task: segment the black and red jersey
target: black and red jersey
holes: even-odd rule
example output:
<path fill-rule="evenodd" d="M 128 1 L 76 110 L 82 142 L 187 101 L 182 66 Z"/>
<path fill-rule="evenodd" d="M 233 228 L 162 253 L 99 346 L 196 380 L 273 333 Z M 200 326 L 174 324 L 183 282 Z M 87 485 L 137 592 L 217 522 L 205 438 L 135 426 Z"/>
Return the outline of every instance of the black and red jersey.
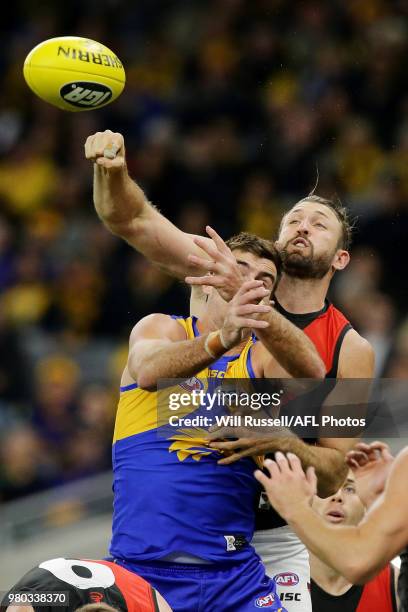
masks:
<path fill-rule="evenodd" d="M 23 576 L 4 596 L 1 603 L 1 611 L 9 605 L 24 605 L 21 599 L 22 593 L 34 598 L 28 598 L 26 605 L 31 605 L 36 612 L 57 612 L 63 610 L 67 612 L 73 611 L 86 604 L 103 602 L 118 610 L 125 612 L 155 612 L 159 610 L 156 598 L 156 592 L 144 579 L 109 561 L 98 560 L 56 558 L 41 563 Z M 43 596 L 47 594 L 58 596 L 55 600 Z"/>
<path fill-rule="evenodd" d="M 346 334 L 352 327 L 350 323 L 342 313 L 329 302 L 327 300 L 322 310 L 313 313 L 301 314 L 293 314 L 286 311 L 278 304 L 275 306 L 278 311 L 297 327 L 303 330 L 313 343 L 326 367 L 326 378 L 332 378 L 337 376 L 339 356 L 342 343 Z"/>
<path fill-rule="evenodd" d="M 286 318 L 306 334 L 314 344 L 326 368 L 326 378 L 337 378 L 340 351 L 346 333 L 352 328 L 351 324 L 341 312 L 326 300 L 324 307 L 320 311 L 304 314 L 295 314 L 287 312 L 277 302 L 274 307 Z M 256 530 L 270 529 L 283 526 L 287 523 L 271 506 L 265 493 L 261 491 L 256 514 Z M 311 443 L 316 440 L 309 439 L 305 442 Z"/>
<path fill-rule="evenodd" d="M 364 585 L 354 585 L 345 593 L 341 595 L 332 595 L 323 590 L 312 580 L 311 583 L 311 593 L 313 612 L 397 612 L 395 589 L 394 569 L 392 565 L 388 565 L 385 569 L 380 572 L 374 579 Z"/>

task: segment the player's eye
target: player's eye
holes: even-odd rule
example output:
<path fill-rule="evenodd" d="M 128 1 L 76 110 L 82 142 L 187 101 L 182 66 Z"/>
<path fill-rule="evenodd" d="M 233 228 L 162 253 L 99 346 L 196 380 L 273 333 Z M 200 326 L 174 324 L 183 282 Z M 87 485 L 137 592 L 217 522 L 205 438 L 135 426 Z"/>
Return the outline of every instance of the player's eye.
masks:
<path fill-rule="evenodd" d="M 346 492 L 349 494 L 355 494 L 356 492 L 355 488 L 354 487 L 348 486 L 349 487 L 345 487 L 344 490 Z"/>
<path fill-rule="evenodd" d="M 295 224 L 299 222 L 297 219 L 293 219 L 289 221 L 289 223 L 290 225 Z"/>
<path fill-rule="evenodd" d="M 326 229 L 326 226 L 323 224 L 319 222 L 315 224 L 316 226 L 321 228 Z"/>

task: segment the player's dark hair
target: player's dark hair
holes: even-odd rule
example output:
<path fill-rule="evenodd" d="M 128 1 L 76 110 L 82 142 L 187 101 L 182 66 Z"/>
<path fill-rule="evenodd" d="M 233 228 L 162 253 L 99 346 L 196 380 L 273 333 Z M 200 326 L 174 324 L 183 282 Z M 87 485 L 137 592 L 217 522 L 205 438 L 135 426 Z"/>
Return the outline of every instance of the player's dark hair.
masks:
<path fill-rule="evenodd" d="M 225 242 L 232 251 L 237 250 L 238 249 L 269 260 L 275 264 L 277 272 L 277 278 L 273 289 L 275 289 L 281 276 L 282 270 L 282 263 L 280 255 L 272 241 L 258 237 L 257 235 L 246 232 L 241 232 L 238 234 L 233 236 Z"/>

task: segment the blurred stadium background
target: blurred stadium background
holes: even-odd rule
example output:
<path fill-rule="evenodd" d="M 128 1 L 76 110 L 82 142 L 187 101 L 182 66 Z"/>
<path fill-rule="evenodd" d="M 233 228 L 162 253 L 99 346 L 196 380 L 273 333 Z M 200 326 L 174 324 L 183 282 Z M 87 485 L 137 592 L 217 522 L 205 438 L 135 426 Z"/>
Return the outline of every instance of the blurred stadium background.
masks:
<path fill-rule="evenodd" d="M 128 333 L 139 317 L 154 311 L 187 313 L 186 288 L 161 274 L 117 238 L 111 237 L 97 218 L 92 205 L 92 168 L 83 157 L 83 144 L 88 134 L 108 128 L 125 134 L 130 171 L 162 211 L 186 231 L 200 233 L 208 222 L 226 237 L 243 228 L 269 238 L 275 235 L 282 212 L 314 187 L 318 168 L 320 196 L 337 194 L 358 219 L 351 266 L 335 280 L 331 297 L 377 350 L 377 377 L 408 378 L 408 276 L 405 269 L 408 227 L 408 92 L 404 88 L 408 47 L 406 3 L 386 0 L 210 0 L 153 0 L 138 3 L 122 0 L 53 3 L 19 0 L 2 7 L 0 71 L 0 317 L 0 590 L 41 559 L 63 555 L 104 556 L 110 533 L 110 447 L 120 374 L 126 355 Z M 108 108 L 84 114 L 65 114 L 35 98 L 23 81 L 22 64 L 30 48 L 49 37 L 72 34 L 100 40 L 118 54 L 127 69 L 127 87 L 119 100 Z M 395 449 L 404 444 L 403 438 L 391 441 Z"/>

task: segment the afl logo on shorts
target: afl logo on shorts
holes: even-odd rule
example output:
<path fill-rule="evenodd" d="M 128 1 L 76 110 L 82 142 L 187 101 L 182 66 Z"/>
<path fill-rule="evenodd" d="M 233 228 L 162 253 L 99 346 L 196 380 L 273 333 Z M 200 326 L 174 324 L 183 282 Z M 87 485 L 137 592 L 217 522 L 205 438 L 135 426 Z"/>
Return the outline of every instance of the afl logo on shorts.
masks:
<path fill-rule="evenodd" d="M 280 573 L 274 576 L 274 579 L 277 585 L 281 587 L 292 587 L 298 584 L 299 582 L 299 578 L 297 574 L 290 572 L 283 572 L 285 573 Z"/>
<path fill-rule="evenodd" d="M 268 595 L 261 597 L 257 598 L 255 602 L 255 606 L 258 608 L 268 608 L 274 606 L 275 601 L 275 597 L 273 593 L 269 593 Z"/>
<path fill-rule="evenodd" d="M 60 94 L 64 101 L 76 107 L 89 108 L 96 108 L 105 103 L 112 97 L 112 90 L 104 84 L 92 82 L 80 82 L 76 81 L 74 82 L 68 83 L 61 87 Z"/>

